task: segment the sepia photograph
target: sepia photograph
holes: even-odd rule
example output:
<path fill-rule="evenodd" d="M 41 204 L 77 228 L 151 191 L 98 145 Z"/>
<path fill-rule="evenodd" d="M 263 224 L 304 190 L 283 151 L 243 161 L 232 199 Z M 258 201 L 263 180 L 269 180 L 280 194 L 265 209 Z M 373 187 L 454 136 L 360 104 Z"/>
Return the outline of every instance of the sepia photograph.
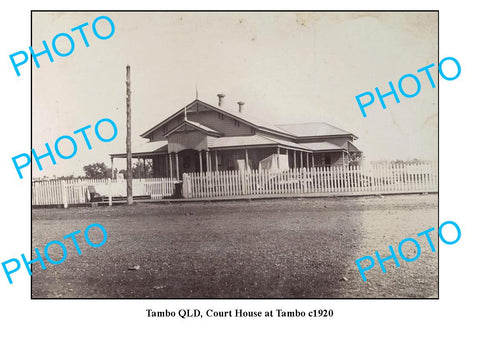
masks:
<path fill-rule="evenodd" d="M 38 299 L 439 299 L 438 233 L 431 230 L 439 226 L 438 189 L 439 128 L 438 124 L 439 40 L 438 11 L 279 11 L 126 11 L 96 12 L 32 11 L 32 148 L 32 225 L 31 298 Z M 20 179 L 27 174 L 27 155 L 13 160 Z M 14 71 L 21 75 L 26 67 L 18 54 Z M 452 76 L 446 70 L 457 61 L 444 59 L 442 77 Z"/>

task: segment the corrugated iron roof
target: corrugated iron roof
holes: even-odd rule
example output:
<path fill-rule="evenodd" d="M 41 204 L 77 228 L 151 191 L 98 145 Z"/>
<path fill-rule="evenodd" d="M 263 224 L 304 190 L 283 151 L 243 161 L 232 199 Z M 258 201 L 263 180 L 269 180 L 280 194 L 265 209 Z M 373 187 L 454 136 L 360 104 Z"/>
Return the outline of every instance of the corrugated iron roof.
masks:
<path fill-rule="evenodd" d="M 290 147 L 296 149 L 307 150 L 305 151 L 311 150 L 307 147 L 306 147 L 302 144 L 301 144 L 280 139 L 269 136 L 266 136 L 264 137 L 273 141 L 277 144 L 284 146 Z"/>
<path fill-rule="evenodd" d="M 260 146 L 282 146 L 300 150 L 317 152 L 322 151 L 330 151 L 347 150 L 347 145 L 339 146 L 329 142 L 297 143 L 262 135 L 251 135 L 247 136 L 236 136 L 211 138 L 209 142 L 209 149 L 236 148 L 242 148 Z M 168 141 L 154 141 L 132 146 L 132 153 L 133 157 L 167 153 L 168 151 Z M 127 157 L 125 152 L 109 154 L 110 156 L 119 157 Z M 347 142 L 353 147 L 355 151 L 359 150 L 351 142 Z"/>
<path fill-rule="evenodd" d="M 302 143 L 301 145 L 313 151 L 327 151 L 342 150 L 346 150 L 346 147 L 336 145 L 332 143 L 328 142 L 315 142 L 313 143 Z"/>
<path fill-rule="evenodd" d="M 240 113 L 228 107 L 224 106 L 220 107 L 201 100 L 197 99 L 186 106 L 187 110 L 197 105 L 202 105 L 210 109 L 228 114 L 243 122 L 253 126 L 261 130 L 263 129 L 278 133 L 285 136 L 298 137 L 310 137 L 342 135 L 351 135 L 357 138 L 354 134 L 345 130 L 336 127 L 330 124 L 324 122 L 291 124 L 273 124 L 262 120 L 257 117 L 260 115 L 255 115 L 244 112 Z M 183 113 L 185 108 L 183 108 L 142 134 L 141 136 L 145 138 L 159 127 L 166 122 Z"/>
<path fill-rule="evenodd" d="M 223 137 L 212 139 L 209 143 L 209 147 L 213 149 L 218 148 L 224 148 L 262 146 L 266 145 L 277 146 L 282 146 L 290 148 L 299 150 L 310 151 L 310 149 L 300 144 L 268 136 L 260 135 L 253 135 L 249 136 L 237 136 Z"/>
<path fill-rule="evenodd" d="M 135 155 L 141 156 L 142 155 L 147 155 L 157 153 L 161 153 L 168 152 L 168 141 L 156 141 L 154 142 L 149 142 L 141 144 L 136 145 L 132 145 L 132 154 L 135 158 Z M 110 154 L 110 156 L 119 157 L 126 157 L 126 153 L 124 152 L 120 152 L 118 153 L 114 153 Z"/>
<path fill-rule="evenodd" d="M 211 140 L 210 145 L 211 149 L 220 148 L 241 147 L 263 145 L 276 145 L 277 143 L 271 140 L 259 135 L 253 135 L 249 136 L 238 136 L 222 137 L 216 138 Z"/>
<path fill-rule="evenodd" d="M 354 135 L 347 131 L 336 127 L 324 122 L 317 122 L 313 123 L 286 124 L 276 125 L 283 130 L 298 137 L 312 137 L 325 136 L 348 135 Z"/>
<path fill-rule="evenodd" d="M 263 128 L 286 135 L 290 135 L 289 133 L 275 125 L 260 119 L 255 115 L 243 112 L 241 113 L 236 111 L 232 109 L 227 106 L 223 106 L 219 107 L 208 103 L 204 101 L 198 100 L 199 103 L 212 109 L 218 111 L 222 111 L 236 118 L 240 121 L 243 121 L 258 128 Z"/>
<path fill-rule="evenodd" d="M 354 144 L 349 141 L 347 142 L 348 146 L 348 150 L 349 152 L 351 151 L 356 152 L 360 152 L 360 148 L 359 150 Z"/>

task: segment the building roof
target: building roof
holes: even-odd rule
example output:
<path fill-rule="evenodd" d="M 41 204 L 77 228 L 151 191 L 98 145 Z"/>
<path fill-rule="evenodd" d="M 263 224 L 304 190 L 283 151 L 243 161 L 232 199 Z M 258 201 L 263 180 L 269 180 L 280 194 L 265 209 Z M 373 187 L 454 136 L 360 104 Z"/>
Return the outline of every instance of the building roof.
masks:
<path fill-rule="evenodd" d="M 347 147 L 349 152 L 360 152 L 360 148 L 359 150 L 354 144 L 349 141 L 347 143 Z"/>
<path fill-rule="evenodd" d="M 329 142 L 303 143 L 297 143 L 262 135 L 254 135 L 250 136 L 244 136 L 222 137 L 213 139 L 209 144 L 209 148 L 215 149 L 241 147 L 268 146 L 268 145 L 275 146 L 281 146 L 296 150 L 311 151 L 337 151 L 346 150 L 346 146 L 339 146 Z"/>
<path fill-rule="evenodd" d="M 351 135 L 357 138 L 356 136 L 349 132 L 345 130 L 336 127 L 324 122 L 315 122 L 313 123 L 285 124 L 277 125 L 281 129 L 297 137 L 309 137 L 328 136 L 332 136 Z"/>
<path fill-rule="evenodd" d="M 289 148 L 298 150 L 309 151 L 309 149 L 299 144 L 283 140 L 261 135 L 252 135 L 248 136 L 237 136 L 223 137 L 212 139 L 209 143 L 209 149 L 223 149 L 243 147 L 250 147 L 273 146 L 271 147 L 279 146 L 283 146 Z"/>
<path fill-rule="evenodd" d="M 205 131 L 219 134 L 221 133 L 217 131 L 208 127 L 197 122 L 191 121 L 184 121 L 187 123 L 195 126 Z"/>
<path fill-rule="evenodd" d="M 213 150 L 270 146 L 279 146 L 289 149 L 311 152 L 328 151 L 359 151 L 356 147 L 351 144 L 336 145 L 328 141 L 308 143 L 302 143 L 302 141 L 317 140 L 324 140 L 324 138 L 345 137 L 357 139 L 354 134 L 324 122 L 276 125 L 259 119 L 257 115 L 236 111 L 224 106 L 213 105 L 198 99 L 196 99 L 145 132 L 141 136 L 145 138 L 152 138 L 152 134 L 167 123 L 182 115 L 187 115 L 184 119 L 188 117 L 188 113 L 207 111 L 215 111 L 251 127 L 253 135 L 243 136 L 225 136 L 220 132 L 195 121 L 184 120 L 166 133 L 165 137 L 183 128 L 188 129 L 187 127 L 199 130 L 209 136 L 208 148 Z M 139 146 L 135 146 L 132 150 L 135 156 L 145 156 L 168 153 L 168 141 L 146 143 Z M 118 157 L 125 157 L 124 153 L 111 155 Z"/>
<path fill-rule="evenodd" d="M 352 143 L 348 142 L 344 146 L 339 146 L 329 142 L 297 143 L 262 135 L 249 135 L 247 136 L 234 136 L 213 138 L 209 140 L 209 149 L 213 150 L 228 149 L 269 146 L 273 147 L 280 146 L 295 150 L 316 152 L 323 151 L 338 151 L 347 150 L 347 145 L 353 146 L 354 150 L 350 151 L 359 151 Z M 132 146 L 132 153 L 133 157 L 152 156 L 150 155 L 164 154 L 168 153 L 168 141 L 156 141 Z M 127 153 L 117 153 L 109 155 L 118 158 L 125 158 Z"/>
<path fill-rule="evenodd" d="M 167 153 L 168 151 L 168 141 L 157 141 L 153 142 L 149 142 L 137 145 L 132 145 L 132 154 L 134 157 L 141 156 L 147 156 L 156 154 Z M 118 158 L 125 158 L 127 153 L 123 153 L 110 154 L 110 156 Z"/>
<path fill-rule="evenodd" d="M 279 133 L 285 135 L 289 135 L 289 133 L 275 125 L 260 119 L 255 115 L 243 112 L 241 113 L 224 106 L 220 107 L 198 100 L 198 102 L 203 104 L 213 110 L 214 110 L 226 113 L 236 118 L 236 119 L 245 123 L 248 125 L 252 125 L 259 129 L 264 129 Z"/>
<path fill-rule="evenodd" d="M 203 132 L 209 135 L 215 136 L 219 136 L 223 135 L 219 132 L 197 122 L 191 121 L 182 121 L 182 123 L 181 123 L 172 129 L 163 136 L 167 137 L 177 131 L 183 127 L 186 126 L 190 126 L 195 129 Z"/>
<path fill-rule="evenodd" d="M 264 145 L 274 145 L 278 144 L 269 139 L 259 135 L 251 135 L 247 136 L 237 136 L 223 137 L 212 139 L 209 144 L 209 148 L 214 149 L 236 147 L 261 146 Z"/>
<path fill-rule="evenodd" d="M 331 151 L 346 150 L 346 147 L 342 146 L 339 146 L 335 144 L 328 142 L 323 142 L 305 143 L 299 144 L 313 151 Z"/>
<path fill-rule="evenodd" d="M 309 148 L 297 143 L 268 136 L 264 137 L 273 141 L 277 144 L 295 149 L 310 151 L 310 149 Z"/>
<path fill-rule="evenodd" d="M 322 122 L 316 123 L 286 124 L 276 125 L 262 120 L 258 118 L 258 114 L 241 113 L 224 106 L 219 107 L 197 99 L 182 108 L 142 134 L 141 137 L 148 138 L 148 136 L 165 123 L 184 113 L 185 109 L 188 111 L 194 111 L 197 107 L 197 106 L 222 113 L 261 131 L 273 133 L 284 137 L 297 138 L 308 137 L 331 136 L 341 136 L 350 135 L 357 139 L 355 135 L 347 131 L 333 126 L 327 123 Z"/>

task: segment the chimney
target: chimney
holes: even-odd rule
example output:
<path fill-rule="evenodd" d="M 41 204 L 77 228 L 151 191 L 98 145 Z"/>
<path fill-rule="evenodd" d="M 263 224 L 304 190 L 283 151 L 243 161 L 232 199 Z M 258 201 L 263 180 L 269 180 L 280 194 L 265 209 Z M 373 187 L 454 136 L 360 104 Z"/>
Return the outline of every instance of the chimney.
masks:
<path fill-rule="evenodd" d="M 221 107 L 223 106 L 224 102 L 223 98 L 225 97 L 225 94 L 217 94 L 217 95 L 219 99 L 218 106 Z"/>
<path fill-rule="evenodd" d="M 237 102 L 239 106 L 238 110 L 240 114 L 241 112 L 242 114 L 242 110 L 243 106 L 245 103 L 241 101 L 240 101 L 238 102 Z"/>

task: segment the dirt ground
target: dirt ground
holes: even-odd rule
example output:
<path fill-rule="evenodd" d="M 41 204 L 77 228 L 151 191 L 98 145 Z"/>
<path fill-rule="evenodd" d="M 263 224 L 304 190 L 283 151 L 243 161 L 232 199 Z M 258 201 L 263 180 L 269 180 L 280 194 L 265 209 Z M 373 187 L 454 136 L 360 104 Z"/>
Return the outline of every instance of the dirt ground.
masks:
<path fill-rule="evenodd" d="M 45 245 L 52 240 L 62 240 L 63 236 L 77 230 L 83 230 L 77 237 L 82 254 L 78 255 L 71 240 L 63 240 L 69 253 L 65 262 L 57 265 L 47 264 L 47 269 L 43 271 L 38 263 L 33 264 L 32 298 L 380 298 L 438 298 L 438 252 L 432 253 L 426 239 L 415 236 L 430 227 L 438 228 L 438 195 L 400 195 L 399 196 L 270 200 L 204 203 L 142 204 L 127 206 L 33 210 L 33 247 L 38 247 L 42 254 Z M 399 242 L 408 237 L 416 238 L 421 246 L 421 255 L 416 261 L 407 263 L 399 257 L 400 268 L 391 259 L 385 263 L 387 272 L 383 274 L 377 262 L 373 269 L 366 272 L 367 281 L 363 282 L 355 263 L 356 259 L 368 255 L 374 257 L 376 251 L 386 258 L 389 244 L 397 251 Z M 88 246 L 83 236 L 84 228 L 93 223 L 101 223 L 108 232 L 108 241 L 98 249 Z M 57 260 L 63 256 L 60 247 L 52 246 L 49 250 L 50 257 Z M 406 257 L 415 257 L 415 247 L 407 243 L 403 249 Z M 92 241 L 99 242 L 102 234 L 91 231 Z M 431 233 L 434 244 L 438 250 L 438 235 L 436 231 Z"/>

